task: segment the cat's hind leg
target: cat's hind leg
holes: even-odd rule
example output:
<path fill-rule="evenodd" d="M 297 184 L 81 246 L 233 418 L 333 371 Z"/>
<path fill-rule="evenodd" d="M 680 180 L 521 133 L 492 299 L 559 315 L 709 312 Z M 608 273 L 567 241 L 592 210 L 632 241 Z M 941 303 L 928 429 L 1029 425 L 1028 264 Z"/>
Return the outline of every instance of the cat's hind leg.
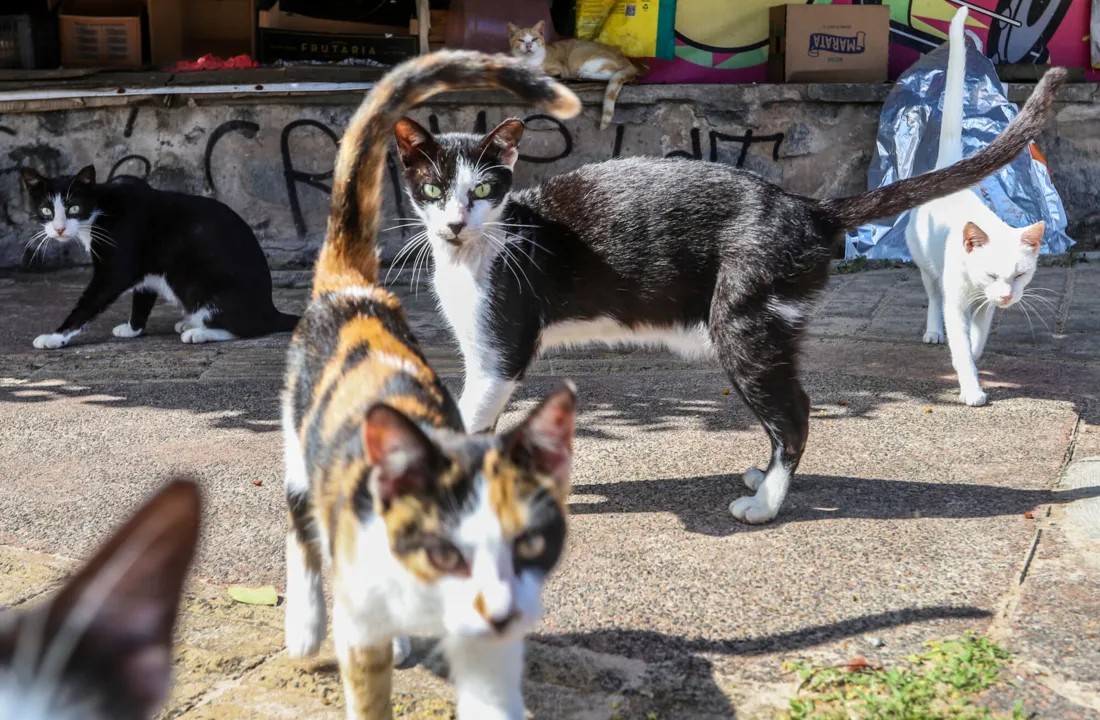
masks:
<path fill-rule="evenodd" d="M 943 294 L 938 279 L 921 268 L 921 277 L 927 296 L 927 310 L 926 329 L 922 341 L 929 344 L 940 344 L 944 342 L 943 310 Z"/>
<path fill-rule="evenodd" d="M 133 338 L 142 334 L 158 296 L 155 292 L 143 289 L 135 289 L 133 293 L 131 314 L 128 322 L 119 325 L 113 328 L 113 336 L 121 338 Z"/>
<path fill-rule="evenodd" d="M 307 657 L 316 654 L 324 638 L 326 626 L 326 612 L 322 581 L 322 560 L 316 526 L 314 522 L 309 480 L 301 445 L 293 422 L 291 410 L 284 406 L 282 422 L 283 427 L 285 475 L 284 484 L 288 508 L 288 531 L 286 541 L 286 579 L 285 642 L 291 657 Z"/>
<path fill-rule="evenodd" d="M 792 477 L 798 466 L 808 436 L 810 400 L 798 381 L 796 374 L 797 337 L 799 330 L 797 319 L 760 309 L 752 309 L 716 298 L 711 317 L 711 334 L 721 362 L 742 398 L 758 418 L 771 440 L 772 452 L 766 472 L 753 468 L 744 474 L 743 481 L 756 494 L 733 500 L 729 511 L 739 520 L 753 524 L 766 523 L 776 516 L 787 494 Z"/>
<path fill-rule="evenodd" d="M 195 312 L 176 325 L 178 329 L 182 327 L 181 336 L 182 343 L 197 344 L 211 342 L 218 342 L 236 339 L 239 336 L 222 326 L 222 311 L 218 309 L 204 308 Z"/>

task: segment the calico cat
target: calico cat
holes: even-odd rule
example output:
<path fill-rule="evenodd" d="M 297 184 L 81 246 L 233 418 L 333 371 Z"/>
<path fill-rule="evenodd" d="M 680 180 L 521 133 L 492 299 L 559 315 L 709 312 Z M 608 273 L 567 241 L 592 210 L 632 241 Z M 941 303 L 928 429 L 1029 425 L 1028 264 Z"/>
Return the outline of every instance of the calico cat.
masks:
<path fill-rule="evenodd" d="M 412 106 L 445 89 L 500 86 L 562 118 L 575 115 L 581 107 L 576 97 L 535 69 L 505 57 L 468 52 L 440 52 L 405 62 L 379 81 L 354 116 L 339 146 L 327 235 L 316 264 L 312 300 L 291 340 L 282 409 L 290 528 L 287 539 L 286 643 L 292 657 L 314 655 L 324 637 L 326 617 L 321 580 L 322 559 L 332 566 L 334 635 L 349 718 L 391 718 L 391 675 L 395 656 L 407 653 L 406 634 L 440 635 L 457 689 L 459 717 L 468 720 L 522 719 L 523 638 L 541 614 L 541 587 L 563 551 L 574 423 L 574 394 L 571 384 L 550 395 L 515 429 L 502 436 L 466 435 L 454 401 L 432 369 L 408 326 L 398 298 L 379 286 L 376 245 L 388 138 L 396 120 Z"/>
<path fill-rule="evenodd" d="M 74 308 L 54 333 L 39 335 L 33 345 L 40 349 L 62 348 L 126 291 L 133 290 L 130 321 L 113 328 L 115 337 L 132 338 L 141 334 L 158 297 L 183 309 L 183 319 L 174 326 L 184 343 L 201 343 L 251 337 L 292 330 L 299 318 L 277 311 L 271 300 L 272 283 L 267 261 L 251 228 L 229 207 L 213 199 L 157 190 L 137 178 L 127 177 L 97 185 L 94 165 L 85 167 L 73 177 L 46 178 L 31 168 L 21 168 L 21 176 L 42 227 L 32 241 L 80 242 L 91 253 L 94 276 Z"/>
<path fill-rule="evenodd" d="M 952 360 L 960 385 L 960 401 L 970 406 L 986 405 L 987 396 L 980 386 L 976 362 L 981 357 L 991 326 L 996 307 L 1007 308 L 1019 302 L 1036 269 L 1045 226 L 1042 221 L 1023 228 L 1011 227 L 990 211 L 975 189 L 967 189 L 921 206 L 910 215 L 906 229 L 906 242 L 915 264 L 919 267 L 928 298 L 927 321 L 923 340 L 927 343 L 943 343 L 945 326 Z M 962 132 L 966 61 L 965 23 L 969 10 L 964 6 L 957 11 L 950 26 L 949 53 L 937 170 L 958 162 L 963 156 Z"/>
<path fill-rule="evenodd" d="M 169 695 L 172 665 L 172 636 L 184 582 L 198 539 L 200 511 L 199 495 L 194 482 L 176 479 L 150 500 L 50 599 L 31 608 L 0 613 L 0 718 L 7 720 L 143 720 L 152 717 Z"/>
<path fill-rule="evenodd" d="M 1052 68 L 1040 81 L 1024 109 L 989 147 L 955 165 L 849 198 L 818 200 L 790 194 L 750 173 L 716 163 L 637 157 L 592 164 L 549 178 L 540 186 L 514 191 L 511 176 L 524 126 L 520 120 L 506 120 L 484 137 L 462 133 L 432 134 L 407 117 L 396 125 L 395 134 L 413 206 L 426 227 L 417 241 L 429 244 L 434 261 L 433 286 L 443 312 L 456 335 L 465 362 L 465 385 L 459 405 L 466 427 L 474 432 L 491 428 L 539 349 L 592 343 L 666 346 L 691 357 L 716 356 L 770 437 L 773 452 L 766 472 L 750 468 L 743 480 L 757 494 L 735 500 L 729 509 L 739 521 L 766 523 L 777 514 L 806 443 L 810 402 L 797 379 L 797 351 L 802 328 L 829 276 L 829 262 L 844 230 L 961 191 L 1014 159 L 1042 129 L 1065 70 Z"/>
<path fill-rule="evenodd" d="M 637 77 L 640 71 L 617 48 L 593 41 L 573 39 L 566 39 L 547 45 L 544 38 L 545 22 L 540 21 L 530 28 L 520 28 L 509 22 L 507 27 L 512 55 L 540 68 L 549 75 L 564 79 L 608 81 L 603 104 L 600 129 L 606 129 L 613 120 L 616 99 L 623 86 Z"/>

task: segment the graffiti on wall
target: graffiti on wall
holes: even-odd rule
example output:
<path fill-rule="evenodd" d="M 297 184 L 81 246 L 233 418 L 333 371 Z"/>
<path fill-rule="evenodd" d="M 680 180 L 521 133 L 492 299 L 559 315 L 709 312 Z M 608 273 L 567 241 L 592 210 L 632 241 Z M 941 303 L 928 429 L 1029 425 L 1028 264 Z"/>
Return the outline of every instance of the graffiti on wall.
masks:
<path fill-rule="evenodd" d="M 896 78 L 922 55 L 944 43 L 951 17 L 961 5 L 970 8 L 969 28 L 981 39 L 987 55 L 996 64 L 1052 64 L 1086 68 L 1090 66 L 1088 38 L 1091 0 L 817 0 L 815 4 L 888 5 L 890 9 L 890 78 Z M 740 0 L 737 4 L 712 0 L 693 0 L 677 4 L 675 61 L 654 61 L 650 80 L 665 82 L 760 82 L 765 79 L 768 47 L 768 7 L 785 4 L 779 0 Z"/>
<path fill-rule="evenodd" d="M 306 187 L 330 196 L 333 169 L 309 170 L 326 164 L 317 149 L 334 159 L 342 127 L 337 129 L 316 118 L 296 118 L 278 128 L 281 181 L 263 185 L 264 194 L 273 193 L 281 196 L 256 198 L 288 209 L 297 239 L 316 238 L 324 229 L 325 215 L 317 213 L 318 203 L 304 203 L 302 193 Z M 233 135 L 257 143 L 262 133 L 276 134 L 249 115 L 226 120 L 208 132 L 200 131 L 206 141 L 193 144 L 196 156 L 192 162 L 174 156 L 171 167 L 158 165 L 157 159 L 138 152 L 128 143 L 118 143 L 118 135 L 103 141 L 111 156 L 118 157 L 101 178 L 107 181 L 123 175 L 139 177 L 162 189 L 197 191 L 225 199 L 232 206 L 233 189 L 218 186 L 218 177 L 225 184 L 225 148 L 218 147 Z M 735 132 L 692 128 L 684 135 L 689 147 L 667 149 L 665 156 L 729 163 L 743 168 L 754 145 L 763 149 L 753 154 L 778 163 L 785 133 L 758 134 L 751 129 Z M 65 160 L 62 151 L 42 141 L 38 135 L 21 146 L 15 130 L 0 124 L 0 134 L 15 141 L 15 149 L 7 155 L 12 164 L 0 169 L 0 182 L 9 192 L 0 192 L 0 236 L 22 233 L 9 212 L 9 202 L 20 208 L 24 196 L 18 186 L 18 167 L 29 164 L 52 176 L 74 171 L 73 162 Z M 546 169 L 573 156 L 579 150 L 570 126 L 551 116 L 537 113 L 523 117 L 528 133 L 539 141 L 528 144 L 518 161 Z M 392 206 L 385 209 L 388 216 L 407 218 L 410 212 L 403 189 L 403 172 L 394 151 L 387 156 L 387 174 Z M 637 130 L 620 125 L 600 141 L 607 144 L 603 157 L 586 147 L 584 156 L 591 161 L 621 157 L 630 143 L 629 133 Z M 486 112 L 478 112 L 470 128 L 441 128 L 438 116 L 429 114 L 428 125 L 432 132 L 465 129 L 484 134 L 488 130 Z M 141 109 L 132 107 L 120 125 L 123 139 L 132 138 Z M 254 229 L 271 227 L 271 218 L 250 216 Z M 181 178 L 180 165 L 199 169 L 194 178 Z M 83 148 L 102 158 L 100 148 Z M 301 146 L 312 149 L 303 157 Z"/>

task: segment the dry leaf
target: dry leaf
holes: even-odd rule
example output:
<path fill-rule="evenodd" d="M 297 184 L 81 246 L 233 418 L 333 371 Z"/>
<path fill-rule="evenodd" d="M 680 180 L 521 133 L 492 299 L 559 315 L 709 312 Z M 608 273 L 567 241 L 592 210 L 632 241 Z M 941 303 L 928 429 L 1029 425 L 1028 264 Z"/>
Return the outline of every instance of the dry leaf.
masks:
<path fill-rule="evenodd" d="M 227 591 L 230 598 L 239 603 L 254 605 L 276 606 L 278 602 L 278 597 L 277 592 L 274 586 L 250 587 L 235 585 L 230 585 Z"/>
<path fill-rule="evenodd" d="M 730 394 L 730 390 L 727 388 L 728 389 L 723 389 L 721 392 L 722 395 L 727 396 Z"/>
<path fill-rule="evenodd" d="M 849 403 L 845 400 L 840 400 L 839 403 L 840 406 L 847 406 L 848 404 Z"/>
<path fill-rule="evenodd" d="M 263 485 L 263 481 L 261 480 L 253 480 L 252 483 L 255 486 L 261 486 Z"/>
<path fill-rule="evenodd" d="M 923 408 L 925 413 L 932 413 L 933 411 L 934 410 L 930 407 Z"/>
<path fill-rule="evenodd" d="M 858 672 L 870 669 L 873 667 L 869 661 L 863 656 L 856 656 L 849 661 L 846 667 L 847 672 Z"/>
<path fill-rule="evenodd" d="M 1034 519 L 1034 514 L 1032 511 L 1028 511 L 1024 513 L 1024 517 L 1027 519 Z"/>

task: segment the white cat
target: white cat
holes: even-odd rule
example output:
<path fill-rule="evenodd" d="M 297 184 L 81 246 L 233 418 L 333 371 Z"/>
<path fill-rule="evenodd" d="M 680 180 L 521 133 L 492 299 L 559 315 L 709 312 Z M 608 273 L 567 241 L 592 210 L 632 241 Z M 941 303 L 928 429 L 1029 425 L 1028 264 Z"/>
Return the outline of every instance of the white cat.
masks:
<path fill-rule="evenodd" d="M 1035 271 L 1045 227 L 1043 221 L 1024 228 L 1011 227 L 990 211 L 975 190 L 969 189 L 923 205 L 911 213 L 906 230 L 906 241 L 914 262 L 918 265 L 929 300 L 924 343 L 943 343 L 945 329 L 953 363 L 960 385 L 960 401 L 972 407 L 986 404 L 987 396 L 980 386 L 976 362 L 982 355 L 996 307 L 1006 308 L 1018 302 Z M 944 168 L 962 159 L 962 130 L 966 59 L 965 23 L 969 12 L 965 6 L 958 10 L 951 23 L 949 37 L 950 46 L 940 143 L 936 169 Z"/>

